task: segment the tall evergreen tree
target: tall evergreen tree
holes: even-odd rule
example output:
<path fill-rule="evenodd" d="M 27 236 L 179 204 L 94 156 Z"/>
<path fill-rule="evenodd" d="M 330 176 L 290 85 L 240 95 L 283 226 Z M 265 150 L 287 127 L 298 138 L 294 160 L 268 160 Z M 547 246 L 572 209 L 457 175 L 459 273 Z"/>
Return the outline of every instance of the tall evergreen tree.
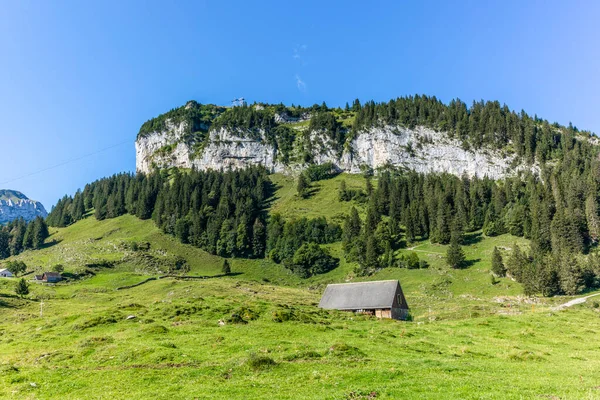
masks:
<path fill-rule="evenodd" d="M 496 247 L 495 246 L 492 255 L 492 263 L 491 272 L 498 277 L 504 277 L 506 274 L 506 269 L 503 262 L 502 256 L 498 248 Z"/>

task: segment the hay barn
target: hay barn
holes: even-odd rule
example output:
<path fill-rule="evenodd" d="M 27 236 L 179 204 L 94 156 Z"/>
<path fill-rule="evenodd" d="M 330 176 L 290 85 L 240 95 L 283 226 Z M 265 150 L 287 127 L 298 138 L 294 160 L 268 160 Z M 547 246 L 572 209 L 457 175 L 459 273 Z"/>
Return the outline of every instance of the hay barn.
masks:
<path fill-rule="evenodd" d="M 388 280 L 386 281 L 378 281 L 328 285 L 324 292 L 318 307 L 325 309 L 332 309 L 362 313 L 374 315 L 379 318 L 390 318 L 400 320 L 407 319 L 409 312 L 409 308 L 398 280 Z"/>

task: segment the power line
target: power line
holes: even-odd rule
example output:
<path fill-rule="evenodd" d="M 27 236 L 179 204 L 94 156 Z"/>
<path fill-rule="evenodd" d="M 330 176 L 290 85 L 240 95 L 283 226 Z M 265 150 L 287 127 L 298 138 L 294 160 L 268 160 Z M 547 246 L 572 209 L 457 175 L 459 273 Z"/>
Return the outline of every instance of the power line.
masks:
<path fill-rule="evenodd" d="M 58 164 L 47 167 L 24 175 L 1 182 L 0 181 L 0 185 L 3 185 L 35 175 L 44 172 L 60 167 L 73 162 L 78 161 L 105 151 L 122 145 L 126 143 L 130 143 L 130 140 L 126 140 L 118 143 L 98 150 L 87 154 L 64 161 Z"/>

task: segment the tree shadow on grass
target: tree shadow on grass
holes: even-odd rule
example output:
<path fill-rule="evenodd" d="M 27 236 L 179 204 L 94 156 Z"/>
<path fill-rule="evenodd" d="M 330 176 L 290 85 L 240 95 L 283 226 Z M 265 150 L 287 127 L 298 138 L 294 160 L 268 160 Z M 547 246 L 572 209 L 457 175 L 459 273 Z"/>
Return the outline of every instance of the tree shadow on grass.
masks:
<path fill-rule="evenodd" d="M 0 308 L 17 308 L 17 305 L 9 303 L 4 299 L 10 299 L 18 301 L 33 302 L 37 302 L 37 300 L 31 298 L 25 297 L 21 297 L 15 294 L 11 294 L 3 293 L 4 294 L 0 294 Z"/>
<path fill-rule="evenodd" d="M 465 260 L 461 269 L 465 269 L 470 267 L 481 261 L 481 260 L 482 259 L 479 258 L 475 259 Z"/>
<path fill-rule="evenodd" d="M 282 185 L 278 185 L 274 184 L 271 180 L 267 184 L 267 195 L 262 205 L 262 212 L 267 212 L 265 211 L 271 208 L 271 206 L 280 198 L 275 196 L 276 192 L 281 188 L 282 188 Z"/>
<path fill-rule="evenodd" d="M 322 187 L 318 186 L 311 185 L 307 190 L 306 193 L 304 197 L 304 199 L 308 199 L 312 197 L 318 193 Z"/>
<path fill-rule="evenodd" d="M 483 240 L 482 233 L 480 232 L 473 232 L 471 233 L 467 233 L 463 235 L 463 244 L 466 245 L 472 245 L 480 242 Z"/>
<path fill-rule="evenodd" d="M 43 244 L 40 248 L 41 249 L 46 249 L 54 246 L 61 243 L 62 241 L 62 239 L 58 240 L 59 239 L 54 239 L 50 241 Z"/>

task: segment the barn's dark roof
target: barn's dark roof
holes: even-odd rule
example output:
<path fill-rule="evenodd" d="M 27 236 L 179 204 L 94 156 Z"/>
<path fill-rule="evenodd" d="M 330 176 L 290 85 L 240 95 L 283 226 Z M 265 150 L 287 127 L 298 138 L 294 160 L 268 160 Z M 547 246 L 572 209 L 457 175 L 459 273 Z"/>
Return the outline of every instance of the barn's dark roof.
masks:
<path fill-rule="evenodd" d="M 349 310 L 368 309 L 391 308 L 394 302 L 394 298 L 400 283 L 396 280 L 389 280 L 385 281 L 380 281 L 340 284 L 331 284 L 326 287 L 318 307 L 326 309 Z"/>

